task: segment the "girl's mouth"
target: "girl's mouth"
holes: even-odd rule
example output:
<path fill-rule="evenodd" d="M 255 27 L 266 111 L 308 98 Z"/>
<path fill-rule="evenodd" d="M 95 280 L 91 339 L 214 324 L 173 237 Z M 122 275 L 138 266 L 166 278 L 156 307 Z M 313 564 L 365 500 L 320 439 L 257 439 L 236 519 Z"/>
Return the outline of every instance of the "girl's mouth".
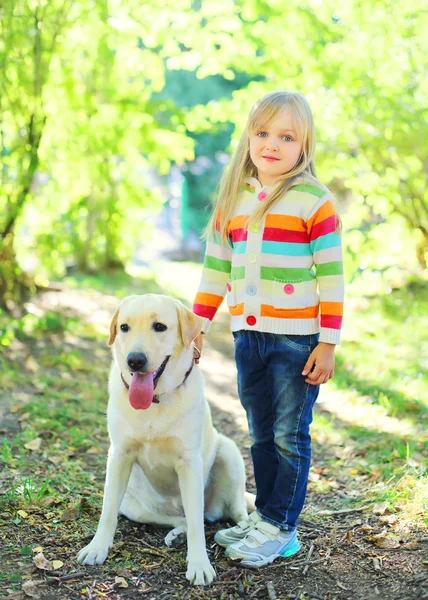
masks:
<path fill-rule="evenodd" d="M 266 161 L 271 162 L 275 162 L 279 160 L 279 158 L 272 157 L 268 156 L 263 156 L 262 159 L 263 157 Z"/>

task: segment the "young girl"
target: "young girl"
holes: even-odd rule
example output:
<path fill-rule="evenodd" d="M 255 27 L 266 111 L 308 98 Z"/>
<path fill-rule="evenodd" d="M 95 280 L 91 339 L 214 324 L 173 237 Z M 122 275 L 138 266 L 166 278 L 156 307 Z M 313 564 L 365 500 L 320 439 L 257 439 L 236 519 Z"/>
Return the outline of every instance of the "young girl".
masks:
<path fill-rule="evenodd" d="M 310 426 L 313 406 L 321 385 L 333 377 L 335 345 L 339 343 L 343 303 L 343 276 L 340 228 L 331 193 L 316 177 L 314 164 L 315 130 L 311 110 L 304 96 L 297 92 L 277 91 L 265 95 L 251 109 L 247 124 L 231 162 L 222 178 L 218 200 L 207 228 L 207 243 L 203 274 L 192 311 L 204 318 L 203 332 L 206 333 L 225 295 L 228 302 L 235 345 L 239 397 L 246 411 L 252 444 L 251 450 L 257 491 L 255 513 L 234 527 L 216 532 L 215 541 L 226 549 L 226 555 L 247 567 L 259 567 L 270 563 L 279 556 L 291 556 L 300 550 L 296 527 L 305 500 L 311 456 Z M 201 349 L 203 340 L 200 335 L 194 342 Z"/>

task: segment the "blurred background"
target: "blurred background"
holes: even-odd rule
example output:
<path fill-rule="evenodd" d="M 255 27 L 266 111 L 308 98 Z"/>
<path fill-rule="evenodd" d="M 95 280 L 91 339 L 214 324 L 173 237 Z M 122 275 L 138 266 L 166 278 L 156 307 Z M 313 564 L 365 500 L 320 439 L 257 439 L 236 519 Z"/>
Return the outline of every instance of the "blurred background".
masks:
<path fill-rule="evenodd" d="M 103 343 L 117 299 L 129 293 L 159 291 L 175 295 L 190 305 L 199 283 L 204 247 L 200 239 L 223 168 L 227 164 L 254 100 L 274 89 L 300 90 L 309 99 L 317 128 L 316 166 L 320 180 L 334 191 L 342 217 L 347 290 L 343 340 L 337 352 L 338 372 L 323 394 L 325 404 L 315 424 L 314 439 L 336 448 L 333 460 L 343 465 L 353 457 L 353 484 L 363 496 L 407 507 L 427 524 L 427 513 L 428 301 L 427 100 L 428 12 L 417 0 L 156 0 L 3 0 L 0 6 L 0 359 L 3 400 L 13 398 L 19 408 L 34 401 L 34 389 L 27 389 L 27 398 L 18 395 L 22 367 L 37 383 L 38 395 L 48 388 L 54 411 L 65 392 L 67 370 L 77 372 L 89 385 L 84 344 Z M 205 366 L 217 375 L 209 381 L 214 387 L 222 372 L 222 360 L 233 359 L 224 306 L 208 338 L 218 351 Z M 40 419 L 46 419 L 46 397 L 44 405 L 33 404 L 22 442 L 40 438 Z M 2 458 L 7 464 L 26 450 L 8 437 Z M 310 483 L 319 493 L 333 489 L 322 473 Z M 105 403 L 105 372 L 90 395 Z M 73 448 L 87 442 L 71 438 Z M 64 424 L 63 436 L 72 435 Z"/>

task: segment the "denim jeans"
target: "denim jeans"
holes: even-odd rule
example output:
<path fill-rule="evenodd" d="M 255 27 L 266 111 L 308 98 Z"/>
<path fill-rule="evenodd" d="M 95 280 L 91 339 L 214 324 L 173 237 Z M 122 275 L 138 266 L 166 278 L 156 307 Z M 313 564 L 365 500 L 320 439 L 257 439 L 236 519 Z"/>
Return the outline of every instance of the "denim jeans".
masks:
<path fill-rule="evenodd" d="M 235 341 L 235 357 L 238 374 L 238 390 L 241 402 L 246 411 L 250 435 L 253 442 L 251 449 L 257 493 L 256 498 L 256 507 L 264 520 L 286 531 L 294 531 L 305 500 L 311 457 L 311 440 L 309 429 L 312 418 L 312 409 L 319 392 L 319 387 L 305 383 L 305 377 L 301 373 L 311 352 L 318 344 L 319 334 L 305 335 L 289 335 L 265 333 L 256 331 L 241 330 L 233 333 Z"/>

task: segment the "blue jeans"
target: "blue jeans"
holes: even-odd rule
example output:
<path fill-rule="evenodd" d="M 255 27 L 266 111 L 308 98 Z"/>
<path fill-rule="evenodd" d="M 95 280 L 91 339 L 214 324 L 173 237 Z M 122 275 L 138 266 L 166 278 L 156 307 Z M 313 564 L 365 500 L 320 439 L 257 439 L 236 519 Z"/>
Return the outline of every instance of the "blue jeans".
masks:
<path fill-rule="evenodd" d="M 311 440 L 309 429 L 312 418 L 312 409 L 319 392 L 319 387 L 305 383 L 305 377 L 301 373 L 311 352 L 318 344 L 319 334 L 305 335 L 289 335 L 265 333 L 256 331 L 241 330 L 233 333 L 235 341 L 235 357 L 238 374 L 238 390 L 241 402 L 246 411 L 250 435 L 253 441 L 251 449 L 257 493 L 256 506 L 264 520 L 286 531 L 294 531 L 305 500 L 311 457 Z"/>

